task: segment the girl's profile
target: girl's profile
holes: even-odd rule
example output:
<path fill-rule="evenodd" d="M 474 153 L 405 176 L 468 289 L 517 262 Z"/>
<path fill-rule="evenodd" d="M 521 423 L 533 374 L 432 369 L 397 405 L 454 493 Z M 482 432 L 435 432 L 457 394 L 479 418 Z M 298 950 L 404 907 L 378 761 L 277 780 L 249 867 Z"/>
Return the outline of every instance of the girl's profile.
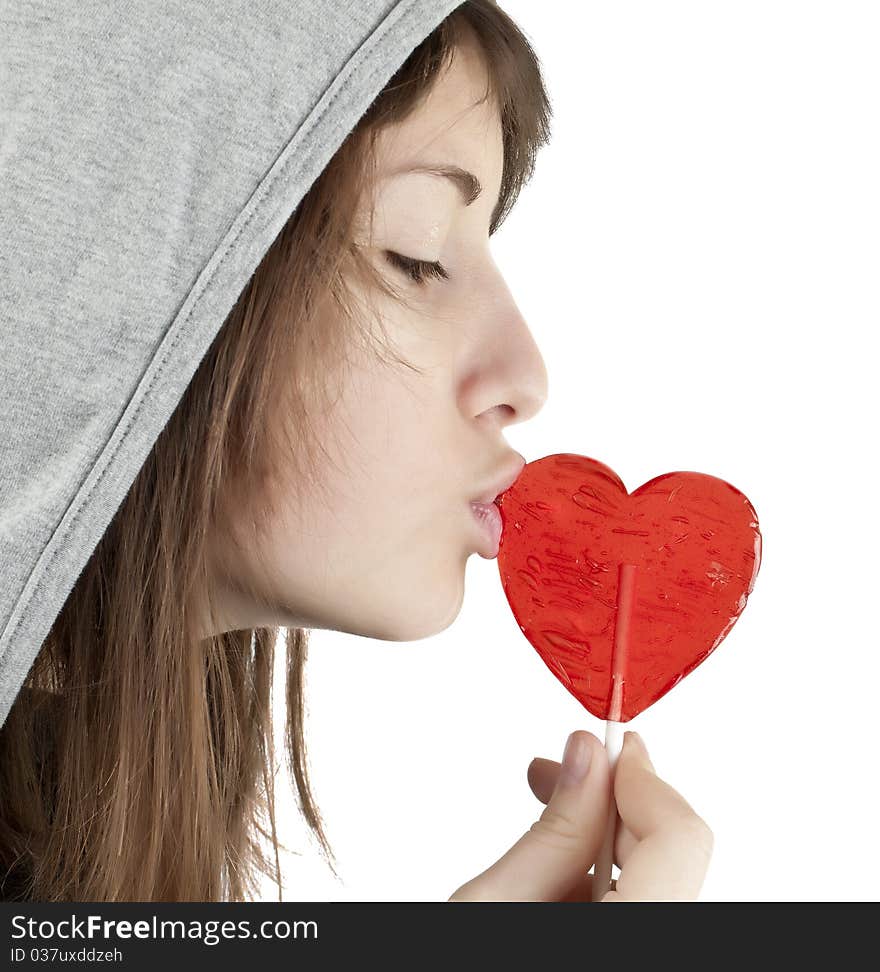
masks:
<path fill-rule="evenodd" d="M 170 14 L 138 2 L 100 29 L 77 15 L 40 30 L 10 27 L 9 57 L 42 54 L 48 80 L 22 73 L 15 95 L 31 108 L 8 124 L 1 169 L 13 191 L 3 205 L 2 226 L 15 267 L 8 266 L 0 368 L 0 899 L 34 901 L 241 901 L 254 896 L 260 872 L 282 884 L 276 830 L 271 705 L 275 653 L 286 653 L 284 748 L 301 810 L 332 867 L 335 859 L 309 779 L 304 724 L 304 672 L 310 629 L 325 628 L 393 642 L 427 638 L 452 625 L 462 605 L 466 562 L 486 546 L 470 503 L 505 489 L 525 461 L 504 439 L 505 428 L 536 416 L 549 394 L 546 363 L 491 251 L 491 238 L 511 210 L 550 134 L 551 108 L 537 56 L 520 27 L 492 0 L 339 3 L 312 0 L 291 5 L 248 4 L 248 31 L 232 30 L 227 5 L 178 6 Z M 454 900 L 590 901 L 590 867 L 601 843 L 612 782 L 604 750 L 595 735 L 574 731 L 562 761 L 535 759 L 526 777 L 545 812 L 493 866 L 445 891 Z M 607 901 L 696 897 L 711 854 L 712 832 L 679 794 L 657 777 L 643 743 L 633 733 L 622 752 L 614 786 L 622 821 L 614 854 L 621 873 Z"/>

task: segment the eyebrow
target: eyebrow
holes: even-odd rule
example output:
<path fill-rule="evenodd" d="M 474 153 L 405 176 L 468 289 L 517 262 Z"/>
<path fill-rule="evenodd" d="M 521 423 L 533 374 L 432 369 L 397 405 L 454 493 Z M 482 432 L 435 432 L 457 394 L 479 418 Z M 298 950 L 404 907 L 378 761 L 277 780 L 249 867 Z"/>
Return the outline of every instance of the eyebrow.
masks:
<path fill-rule="evenodd" d="M 474 174 L 456 165 L 442 164 L 427 164 L 412 166 L 396 170 L 389 174 L 393 177 L 413 172 L 432 175 L 448 179 L 457 187 L 465 206 L 469 206 L 479 197 L 483 190 L 482 184 Z"/>

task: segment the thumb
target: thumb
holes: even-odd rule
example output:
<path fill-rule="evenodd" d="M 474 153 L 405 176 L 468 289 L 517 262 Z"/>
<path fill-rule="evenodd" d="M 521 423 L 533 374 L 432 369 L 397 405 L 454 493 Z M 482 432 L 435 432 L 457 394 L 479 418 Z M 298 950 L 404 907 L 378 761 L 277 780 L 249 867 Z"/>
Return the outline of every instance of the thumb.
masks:
<path fill-rule="evenodd" d="M 611 793 L 611 773 L 606 751 L 596 735 L 579 729 L 568 737 L 558 778 L 552 794 L 541 816 L 504 856 L 486 870 L 456 890 L 449 900 L 523 901 L 560 901 L 574 885 L 582 882 L 598 853 L 604 834 Z"/>

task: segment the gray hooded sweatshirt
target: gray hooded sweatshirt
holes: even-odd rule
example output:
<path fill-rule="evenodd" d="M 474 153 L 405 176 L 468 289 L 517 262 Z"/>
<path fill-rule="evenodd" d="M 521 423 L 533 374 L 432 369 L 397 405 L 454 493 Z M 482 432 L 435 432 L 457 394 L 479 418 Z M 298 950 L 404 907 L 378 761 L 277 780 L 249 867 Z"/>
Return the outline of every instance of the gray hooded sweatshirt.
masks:
<path fill-rule="evenodd" d="M 6 717 L 61 608 L 237 298 L 296 206 L 383 87 L 414 49 L 462 0 L 131 0 L 123 4 L 102 0 L 5 1 L 0 8 L 0 726 Z"/>

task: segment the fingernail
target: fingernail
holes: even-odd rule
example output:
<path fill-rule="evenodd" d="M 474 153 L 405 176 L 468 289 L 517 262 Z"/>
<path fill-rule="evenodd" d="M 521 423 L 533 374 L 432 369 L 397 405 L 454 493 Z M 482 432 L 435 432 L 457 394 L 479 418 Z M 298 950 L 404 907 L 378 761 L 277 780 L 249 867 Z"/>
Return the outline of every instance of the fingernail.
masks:
<path fill-rule="evenodd" d="M 592 749 L 586 737 L 576 731 L 569 735 L 564 751 L 559 777 L 559 782 L 563 784 L 573 784 L 582 782 L 588 773 L 592 754 Z"/>
<path fill-rule="evenodd" d="M 648 753 L 646 745 L 638 732 L 631 730 L 625 733 L 625 735 L 633 736 L 633 740 L 637 747 L 640 751 L 642 759 L 648 763 L 653 769 L 653 764 Z"/>

